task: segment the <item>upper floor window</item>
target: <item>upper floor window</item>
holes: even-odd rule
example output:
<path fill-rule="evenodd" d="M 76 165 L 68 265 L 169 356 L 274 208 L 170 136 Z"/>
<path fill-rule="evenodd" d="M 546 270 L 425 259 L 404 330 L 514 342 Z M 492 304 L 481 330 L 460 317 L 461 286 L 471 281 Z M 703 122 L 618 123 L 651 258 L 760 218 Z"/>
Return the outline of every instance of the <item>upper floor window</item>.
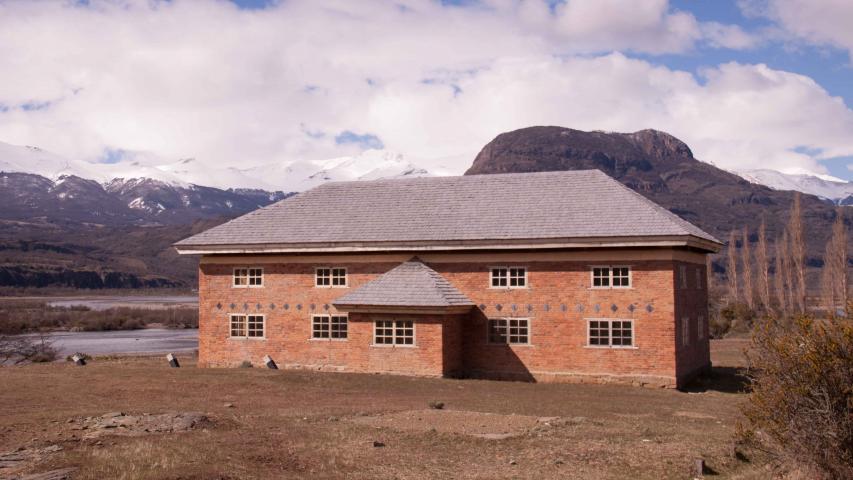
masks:
<path fill-rule="evenodd" d="M 315 284 L 318 287 L 347 287 L 347 269 L 342 267 L 321 267 L 316 269 Z"/>
<path fill-rule="evenodd" d="M 348 327 L 348 317 L 345 315 L 312 315 L 312 339 L 324 339 L 343 340 L 347 339 Z"/>
<path fill-rule="evenodd" d="M 700 267 L 696 267 L 696 281 L 697 289 L 702 289 L 703 287 L 702 274 L 702 268 Z"/>
<path fill-rule="evenodd" d="M 263 315 L 232 314 L 229 318 L 230 322 L 230 337 L 235 338 L 264 338 L 264 333 L 265 319 Z"/>
<path fill-rule="evenodd" d="M 235 268 L 233 271 L 233 287 L 247 288 L 248 287 L 263 287 L 263 268 Z"/>
<path fill-rule="evenodd" d="M 681 265 L 679 266 L 680 288 L 684 289 L 688 288 L 688 283 L 687 266 L 685 265 Z"/>
<path fill-rule="evenodd" d="M 489 343 L 498 344 L 529 344 L 529 320 L 516 318 L 504 318 L 500 319 L 488 319 L 488 339 Z"/>
<path fill-rule="evenodd" d="M 592 288 L 631 288 L 631 269 L 627 266 L 594 266 L 592 269 Z"/>
<path fill-rule="evenodd" d="M 588 345 L 598 347 L 629 347 L 633 346 L 633 321 L 629 320 L 620 320 L 596 319 L 594 320 L 588 320 Z"/>
<path fill-rule="evenodd" d="M 690 320 L 689 317 L 682 317 L 682 330 L 681 334 L 682 346 L 688 346 L 690 343 L 690 331 L 689 324 Z"/>
<path fill-rule="evenodd" d="M 491 267 L 491 280 L 490 284 L 492 288 L 527 288 L 527 272 L 525 267 Z"/>

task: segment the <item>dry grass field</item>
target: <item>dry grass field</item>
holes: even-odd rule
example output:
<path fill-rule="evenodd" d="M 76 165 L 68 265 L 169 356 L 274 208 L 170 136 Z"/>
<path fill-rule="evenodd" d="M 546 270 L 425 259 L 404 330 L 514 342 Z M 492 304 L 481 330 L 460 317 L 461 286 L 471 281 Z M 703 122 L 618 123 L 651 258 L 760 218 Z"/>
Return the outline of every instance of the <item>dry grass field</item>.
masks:
<path fill-rule="evenodd" d="M 759 459 L 735 458 L 732 441 L 740 403 L 744 397 L 736 374 L 743 342 L 723 340 L 712 345 L 719 373 L 686 392 L 607 385 L 546 384 L 399 377 L 394 376 L 252 369 L 196 369 L 192 358 L 184 358 L 182 368 L 171 370 L 162 358 L 96 359 L 83 368 L 68 364 L 40 364 L 0 368 L 0 478 L 16 478 L 27 474 L 70 468 L 72 479 L 396 478 L 692 478 L 694 458 L 704 458 L 714 478 L 765 478 L 770 474 Z M 170 433 L 94 425 L 108 412 L 123 412 L 129 415 L 200 412 L 209 419 L 186 431 Z M 430 409 L 429 402 L 444 402 L 441 410 Z"/>

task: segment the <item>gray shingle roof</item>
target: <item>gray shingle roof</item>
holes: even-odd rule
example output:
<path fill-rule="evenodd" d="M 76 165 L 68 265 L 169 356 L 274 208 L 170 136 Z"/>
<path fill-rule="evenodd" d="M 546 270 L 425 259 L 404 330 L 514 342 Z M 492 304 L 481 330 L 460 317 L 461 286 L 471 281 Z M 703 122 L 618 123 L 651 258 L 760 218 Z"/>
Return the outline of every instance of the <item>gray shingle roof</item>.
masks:
<path fill-rule="evenodd" d="M 375 279 L 352 291 L 332 302 L 336 308 L 347 306 L 388 306 L 435 307 L 474 306 L 473 302 L 443 277 L 416 258 L 401 264 Z"/>
<path fill-rule="evenodd" d="M 418 178 L 326 183 L 178 242 L 176 247 L 287 245 L 337 245 L 400 242 L 435 242 L 539 239 L 573 239 L 615 237 L 688 236 L 719 243 L 714 237 L 597 170 Z"/>

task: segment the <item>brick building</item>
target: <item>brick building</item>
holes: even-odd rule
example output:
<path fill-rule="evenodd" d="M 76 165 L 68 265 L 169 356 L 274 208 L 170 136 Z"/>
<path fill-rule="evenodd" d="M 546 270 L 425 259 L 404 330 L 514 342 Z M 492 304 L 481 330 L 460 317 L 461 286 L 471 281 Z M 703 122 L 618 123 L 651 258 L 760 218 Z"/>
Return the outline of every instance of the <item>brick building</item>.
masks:
<path fill-rule="evenodd" d="M 468 376 L 545 381 L 613 381 L 652 385 L 679 386 L 710 365 L 705 255 L 718 250 L 720 241 L 600 172 L 581 171 L 405 179 L 327 183 L 176 243 L 179 253 L 201 255 L 199 277 L 199 364 L 206 366 L 227 366 L 249 361 L 256 364 L 267 354 L 282 367 L 442 376 Z"/>

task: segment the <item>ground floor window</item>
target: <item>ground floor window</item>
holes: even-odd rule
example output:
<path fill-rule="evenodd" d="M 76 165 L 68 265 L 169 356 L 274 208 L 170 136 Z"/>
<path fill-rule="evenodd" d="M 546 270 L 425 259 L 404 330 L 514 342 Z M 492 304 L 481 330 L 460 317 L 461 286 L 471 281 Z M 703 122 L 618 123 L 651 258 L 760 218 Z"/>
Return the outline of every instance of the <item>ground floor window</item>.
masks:
<path fill-rule="evenodd" d="M 629 347 L 633 346 L 633 320 L 628 320 L 595 319 L 593 320 L 588 320 L 588 345 L 599 347 Z"/>
<path fill-rule="evenodd" d="M 488 339 L 489 343 L 498 344 L 529 344 L 529 320 L 517 318 L 502 318 L 500 319 L 489 319 L 488 324 Z"/>
<path fill-rule="evenodd" d="M 265 320 L 263 315 L 232 314 L 230 317 L 230 336 L 233 338 L 264 338 L 264 333 Z"/>
<path fill-rule="evenodd" d="M 381 320 L 375 322 L 374 339 L 374 343 L 378 345 L 414 345 L 414 322 L 411 320 Z"/>
<path fill-rule="evenodd" d="M 345 315 L 312 315 L 312 338 L 317 339 L 333 339 L 342 340 L 347 338 L 348 328 L 348 317 Z"/>

